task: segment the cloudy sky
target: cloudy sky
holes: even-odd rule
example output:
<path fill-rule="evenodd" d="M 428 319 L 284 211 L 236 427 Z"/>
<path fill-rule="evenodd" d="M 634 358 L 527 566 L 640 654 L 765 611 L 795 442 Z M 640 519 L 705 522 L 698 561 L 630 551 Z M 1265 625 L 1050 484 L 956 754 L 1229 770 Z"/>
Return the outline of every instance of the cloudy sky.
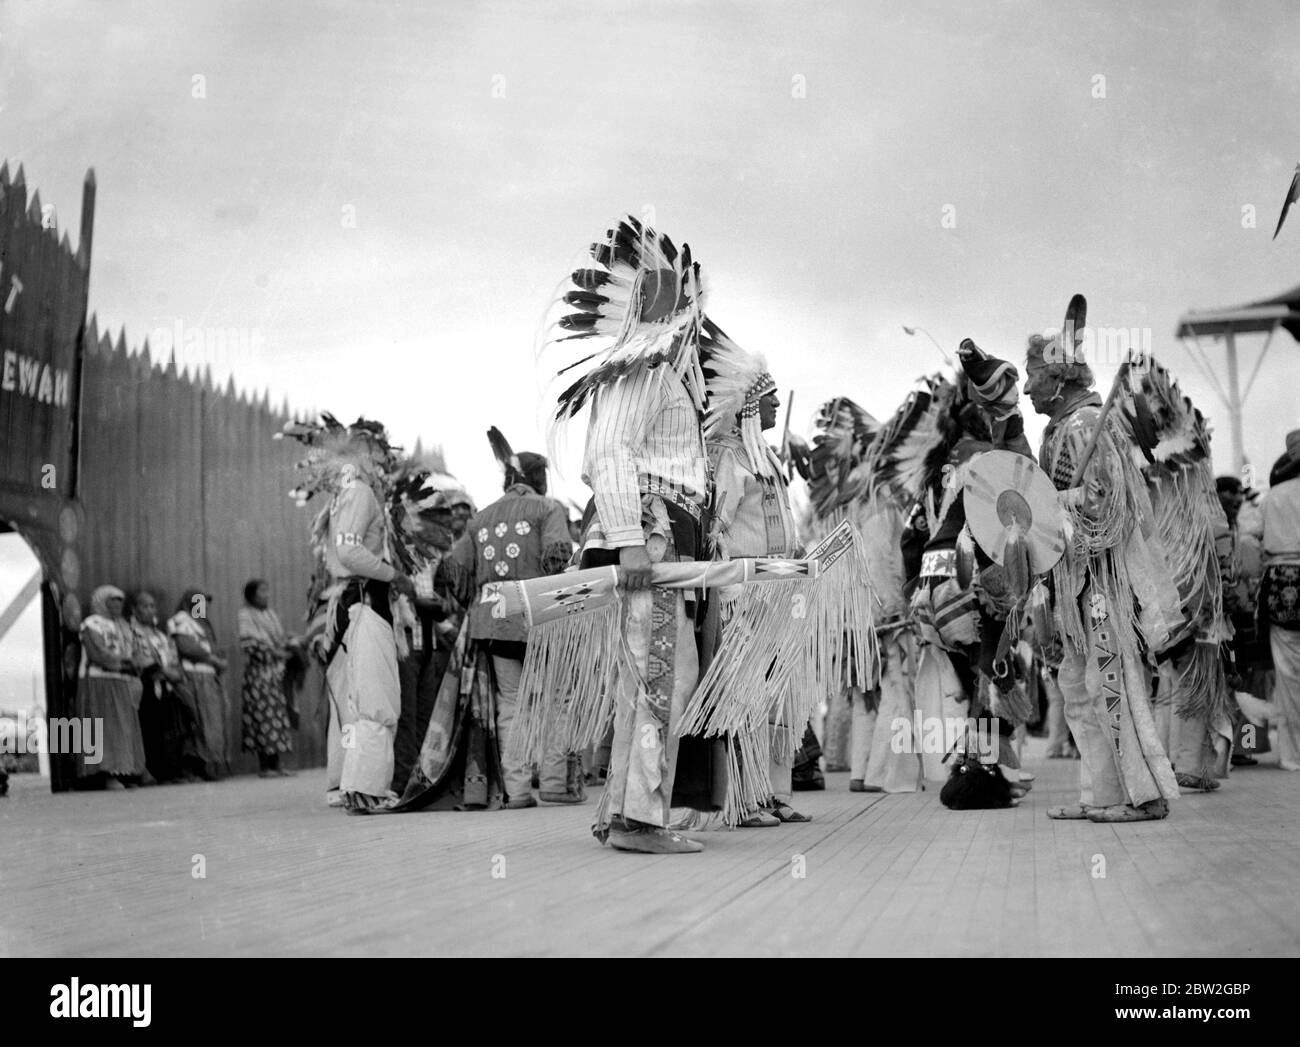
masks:
<path fill-rule="evenodd" d="M 1173 335 L 1183 311 L 1268 297 L 1300 282 L 1300 214 L 1270 243 L 1280 204 L 1300 153 L 1300 26 L 1290 2 L 873 3 L 723 2 L 245 2 L 8 0 L 0 8 L 0 143 L 75 236 L 82 174 L 93 165 L 99 183 L 90 307 L 135 345 L 155 331 L 238 329 L 243 342 L 205 352 L 214 373 L 302 408 L 381 417 L 400 441 L 436 443 L 482 503 L 500 483 L 483 432 L 496 423 L 520 450 L 544 444 L 545 376 L 533 365 L 537 327 L 551 295 L 584 246 L 621 212 L 652 213 L 663 231 L 690 243 L 711 280 L 710 313 L 743 345 L 766 354 L 804 432 L 818 402 L 845 393 L 882 418 L 941 356 L 924 335 L 908 339 L 899 325 L 922 325 L 950 351 L 964 335 L 1018 360 L 1028 331 L 1058 324 L 1071 293 L 1087 293 L 1094 324 L 1152 330 L 1152 344 L 1218 426 L 1220 468 L 1231 466 L 1223 408 Z M 1300 417 L 1298 346 L 1280 334 L 1249 402 L 1245 449 L 1265 470 Z M 579 499 L 577 436 L 563 459 L 559 491 Z"/>

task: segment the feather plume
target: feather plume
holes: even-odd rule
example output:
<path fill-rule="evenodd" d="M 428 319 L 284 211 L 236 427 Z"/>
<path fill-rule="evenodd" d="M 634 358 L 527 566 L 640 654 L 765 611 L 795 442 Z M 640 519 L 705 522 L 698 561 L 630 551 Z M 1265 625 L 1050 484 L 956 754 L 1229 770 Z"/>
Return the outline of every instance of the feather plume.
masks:
<path fill-rule="evenodd" d="M 957 537 L 955 545 L 957 580 L 959 586 L 963 589 L 968 589 L 972 582 L 976 565 L 975 543 L 968 525 L 962 527 Z"/>
<path fill-rule="evenodd" d="M 494 457 L 505 468 L 518 468 L 518 461 L 508 441 L 497 427 L 493 426 L 486 432 Z"/>

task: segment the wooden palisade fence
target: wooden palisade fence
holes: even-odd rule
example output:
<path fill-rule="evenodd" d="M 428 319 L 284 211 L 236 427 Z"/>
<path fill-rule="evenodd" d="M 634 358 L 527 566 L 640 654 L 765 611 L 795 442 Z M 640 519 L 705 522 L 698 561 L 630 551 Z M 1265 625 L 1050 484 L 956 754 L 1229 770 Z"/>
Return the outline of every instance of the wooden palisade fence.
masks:
<path fill-rule="evenodd" d="M 128 592 L 146 587 L 156 595 L 161 618 L 169 616 L 185 588 L 197 587 L 214 594 L 209 615 L 231 663 L 225 676 L 231 763 L 236 771 L 256 768 L 255 757 L 240 752 L 242 659 L 237 644 L 236 618 L 245 582 L 257 576 L 270 582 L 273 605 L 290 633 L 301 631 L 311 567 L 308 538 L 310 515 L 289 498 L 301 445 L 271 439 L 289 417 L 287 404 L 275 409 L 268 402 L 214 386 L 210 374 L 179 373 L 174 362 L 154 362 L 147 345 L 139 354 L 128 354 L 124 334 L 113 344 L 86 315 L 95 195 L 93 171 L 84 180 L 79 246 L 75 251 L 35 192 L 29 197 L 21 167 L 12 175 L 4 164 L 0 168 L 0 529 L 15 528 L 27 538 L 41 562 L 48 716 L 74 716 L 78 627 L 93 588 L 109 582 Z M 301 720 L 295 741 L 299 766 L 324 763 L 324 712 L 319 671 L 313 670 L 298 698 Z M 51 760 L 55 789 L 67 788 L 75 771 L 70 756 Z"/>
<path fill-rule="evenodd" d="M 98 584 L 113 584 L 129 592 L 143 587 L 156 595 L 161 617 L 170 616 L 186 588 L 197 587 L 215 596 L 208 610 L 220 644 L 231 660 L 225 676 L 231 762 L 239 771 L 256 769 L 255 757 L 239 753 L 242 661 L 237 642 L 236 616 L 247 580 L 264 577 L 270 584 L 272 604 L 290 633 L 301 633 L 312 564 L 307 542 L 310 513 L 320 507 L 299 508 L 287 494 L 296 482 L 294 464 L 301 456 L 301 444 L 271 439 L 289 418 L 288 408 L 236 393 L 232 380 L 224 390 L 213 386 L 210 370 L 202 376 L 178 372 L 173 358 L 164 366 L 151 360 L 149 348 L 130 355 L 121 335 L 116 344 L 96 331 L 93 317 L 85 338 L 81 444 L 81 501 L 85 512 L 82 585 L 86 597 Z M 298 765 L 324 763 L 323 709 L 319 704 L 319 682 L 314 672 L 298 701 L 302 723 L 295 739 Z"/>

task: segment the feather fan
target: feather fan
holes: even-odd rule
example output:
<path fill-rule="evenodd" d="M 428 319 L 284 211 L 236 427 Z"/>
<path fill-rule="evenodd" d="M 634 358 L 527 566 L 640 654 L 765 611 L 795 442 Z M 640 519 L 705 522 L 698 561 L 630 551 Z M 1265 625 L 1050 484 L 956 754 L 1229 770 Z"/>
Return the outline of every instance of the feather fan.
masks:
<path fill-rule="evenodd" d="M 1202 414 L 1182 392 L 1172 373 L 1153 358 L 1147 357 L 1127 369 L 1127 381 L 1122 391 L 1123 416 L 1131 436 L 1147 462 L 1176 468 L 1199 462 L 1208 462 L 1210 457 L 1210 431 Z"/>
<path fill-rule="evenodd" d="M 947 457 L 950 430 L 948 416 L 956 400 L 957 385 L 936 374 L 924 380 L 921 388 L 914 390 L 885 425 L 871 448 L 867 464 L 870 497 L 881 495 L 891 498 L 905 510 L 915 503 L 938 475 Z"/>

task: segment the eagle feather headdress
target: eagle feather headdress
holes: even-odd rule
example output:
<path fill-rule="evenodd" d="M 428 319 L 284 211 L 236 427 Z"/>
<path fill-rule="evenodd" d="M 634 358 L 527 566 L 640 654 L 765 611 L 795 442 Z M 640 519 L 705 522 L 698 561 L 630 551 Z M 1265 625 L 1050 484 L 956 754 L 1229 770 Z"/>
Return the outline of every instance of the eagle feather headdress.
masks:
<path fill-rule="evenodd" d="M 817 516 L 823 519 L 859 499 L 867 492 L 868 478 L 865 464 L 872 444 L 880 428 L 878 421 L 864 409 L 847 397 L 838 397 L 823 404 L 815 421 L 817 430 L 809 456 L 809 489 L 812 507 Z"/>
<path fill-rule="evenodd" d="M 294 438 L 308 447 L 307 455 L 296 464 L 304 480 L 289 493 L 301 507 L 320 492 L 333 497 L 352 476 L 372 487 L 385 511 L 388 551 L 396 567 L 408 575 L 420 570 L 433 558 L 450 548 L 452 537 L 449 525 L 450 498 L 461 490 L 458 482 L 441 469 L 441 461 L 434 459 L 431 465 L 400 457 L 400 449 L 391 445 L 385 427 L 379 422 L 362 418 L 346 427 L 331 414 L 323 411 L 318 422 L 289 421 L 273 439 Z M 312 606 L 319 613 L 321 602 L 329 599 L 329 576 L 324 566 L 324 553 L 329 541 L 329 505 L 324 505 L 312 523 L 312 547 L 318 561 L 312 586 Z"/>
<path fill-rule="evenodd" d="M 332 494 L 338 490 L 349 472 L 358 475 L 363 473 L 368 481 L 385 476 L 396 468 L 398 460 L 397 449 L 389 444 L 386 431 L 381 423 L 361 418 L 349 426 L 344 426 L 330 412 L 321 412 L 319 422 L 289 421 L 272 439 L 294 438 L 308 447 L 307 455 L 295 465 L 304 479 L 288 493 L 302 507 L 314 496 L 322 491 Z M 368 454 L 359 453 L 363 442 L 362 437 Z"/>
<path fill-rule="evenodd" d="M 951 433 L 950 418 L 958 393 L 957 386 L 940 375 L 933 375 L 923 380 L 920 387 L 912 391 L 879 433 L 869 452 L 866 468 L 869 486 L 868 497 L 885 496 L 893 499 L 906 511 L 921 497 L 941 470 L 947 458 Z"/>
<path fill-rule="evenodd" d="M 685 380 L 698 407 L 703 407 L 705 396 L 698 349 L 705 299 L 699 264 L 693 261 L 689 245 L 683 244 L 679 252 L 672 240 L 628 214 L 589 248 L 586 264 L 571 273 L 548 315 L 554 316 L 544 335 L 542 351 L 559 355 L 558 377 L 570 383 L 559 395 L 555 421 L 563 422 L 582 410 L 597 389 L 644 369 L 666 366 Z"/>
<path fill-rule="evenodd" d="M 781 475 L 781 464 L 762 437 L 759 402 L 763 396 L 774 391 L 776 386 L 763 357 L 743 349 L 706 317 L 703 322 L 700 350 L 706 393 L 704 432 L 706 441 L 711 444 L 738 431 L 750 467 L 755 475 L 775 482 Z"/>

